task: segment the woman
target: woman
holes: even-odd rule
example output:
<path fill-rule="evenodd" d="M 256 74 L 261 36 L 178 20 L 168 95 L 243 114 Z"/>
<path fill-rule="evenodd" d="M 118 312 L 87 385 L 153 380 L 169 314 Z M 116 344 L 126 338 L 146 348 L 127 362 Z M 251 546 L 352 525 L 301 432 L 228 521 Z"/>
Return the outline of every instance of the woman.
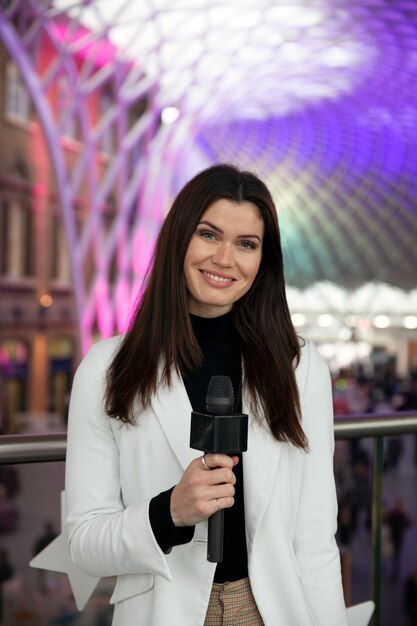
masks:
<path fill-rule="evenodd" d="M 333 430 L 331 390 L 328 370 L 311 344 L 298 340 L 291 322 L 285 294 L 282 253 L 276 212 L 269 190 L 256 176 L 227 165 L 217 165 L 198 174 L 179 193 L 162 227 L 142 299 L 126 336 L 98 342 L 89 352 L 77 371 L 72 392 L 69 421 L 66 487 L 71 556 L 91 576 L 119 576 L 111 601 L 115 604 L 114 626 L 213 626 L 227 623 L 236 626 L 342 626 L 347 623 L 341 583 L 339 555 L 334 536 L 336 529 L 336 501 L 332 466 Z M 237 400 L 235 408 L 249 414 L 248 450 L 241 455 L 201 454 L 189 447 L 191 410 L 205 411 L 205 395 L 212 374 L 230 376 Z M 207 561 L 207 519 L 219 509 L 225 509 L 224 560 L 217 565 Z"/>

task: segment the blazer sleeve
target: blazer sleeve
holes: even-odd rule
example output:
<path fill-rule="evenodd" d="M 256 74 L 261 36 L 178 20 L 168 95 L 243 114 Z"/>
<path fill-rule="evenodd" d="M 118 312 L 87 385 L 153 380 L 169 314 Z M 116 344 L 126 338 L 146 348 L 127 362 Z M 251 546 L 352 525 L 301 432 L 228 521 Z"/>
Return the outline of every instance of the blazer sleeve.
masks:
<path fill-rule="evenodd" d="M 335 535 L 337 528 L 337 501 L 333 469 L 334 431 L 332 393 L 329 369 L 319 355 L 314 345 L 308 342 L 304 349 L 308 351 L 307 360 L 307 375 L 302 399 L 303 427 L 308 439 L 309 451 L 306 455 L 303 474 L 300 506 L 294 546 L 298 562 L 302 571 L 302 578 L 307 601 L 319 626 L 343 626 L 347 624 L 347 618 L 342 588 L 339 550 L 335 540 Z"/>
<path fill-rule="evenodd" d="M 66 474 L 65 478 L 67 521 L 71 558 L 82 570 L 94 577 L 111 576 L 134 573 L 159 574 L 168 580 L 172 580 L 166 558 L 155 539 L 149 520 L 149 500 L 139 501 L 137 505 L 125 508 L 120 487 L 119 452 L 113 429 L 125 427 L 110 419 L 105 412 L 103 403 L 106 367 L 114 351 L 108 345 L 115 346 L 114 340 L 107 340 L 94 345 L 81 363 L 74 378 L 70 402 L 67 442 Z"/>

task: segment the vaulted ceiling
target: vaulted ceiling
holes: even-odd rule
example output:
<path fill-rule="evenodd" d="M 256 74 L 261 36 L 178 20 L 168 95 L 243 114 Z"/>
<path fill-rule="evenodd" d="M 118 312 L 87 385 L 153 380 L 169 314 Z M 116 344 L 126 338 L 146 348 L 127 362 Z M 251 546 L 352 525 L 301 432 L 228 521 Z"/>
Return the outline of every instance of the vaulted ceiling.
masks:
<path fill-rule="evenodd" d="M 417 2 L 412 0 L 122 0 L 8 0 L 0 17 L 0 36 L 25 76 L 40 115 L 55 164 L 68 236 L 73 252 L 73 276 L 79 276 L 86 251 L 93 246 L 97 271 L 90 288 L 79 278 L 75 290 L 86 330 L 86 345 L 95 314 L 103 317 L 101 333 L 110 334 L 117 323 L 117 309 L 134 300 L 161 221 L 176 191 L 199 169 L 214 162 L 231 162 L 258 173 L 273 191 L 281 224 L 287 282 L 292 289 L 305 290 L 312 286 L 334 284 L 352 293 L 366 284 L 385 284 L 414 294 L 417 285 Z M 67 115 L 77 117 L 87 148 L 72 171 L 67 171 L 59 147 L 59 115 L 48 104 L 49 87 L 63 72 L 75 87 L 68 95 Z M 109 128 L 114 128 L 119 142 L 103 181 L 92 180 L 88 151 L 99 145 Z M 71 209 L 83 176 L 90 176 L 91 214 L 79 239 Z M 118 206 L 120 214 L 110 232 L 101 217 L 101 206 L 116 190 L 125 190 Z M 115 98 L 99 120 L 91 121 L 90 94 L 104 89 Z M 42 35 L 57 54 L 39 73 L 35 43 Z M 128 109 L 137 105 L 149 109 L 131 129 L 127 124 Z M 119 247 L 115 293 L 110 293 L 108 286 L 113 257 Z M 133 268 L 133 286 L 128 286 L 128 267 Z M 325 307 L 337 292 L 330 289 Z"/>
<path fill-rule="evenodd" d="M 208 161 L 231 161 L 258 172 L 273 189 L 282 226 L 288 283 L 303 288 L 317 281 L 328 280 L 352 289 L 375 279 L 407 290 L 417 287 L 417 3 L 412 0 L 292 0 L 245 0 L 221 2 L 206 0 L 151 0 L 114 2 L 59 0 L 55 5 L 76 13 L 89 27 L 109 37 L 128 58 L 135 58 L 145 74 L 158 87 L 157 106 L 177 106 L 181 116 L 190 116 L 197 130 L 194 145 Z M 178 165 L 179 179 L 187 176 Z"/>

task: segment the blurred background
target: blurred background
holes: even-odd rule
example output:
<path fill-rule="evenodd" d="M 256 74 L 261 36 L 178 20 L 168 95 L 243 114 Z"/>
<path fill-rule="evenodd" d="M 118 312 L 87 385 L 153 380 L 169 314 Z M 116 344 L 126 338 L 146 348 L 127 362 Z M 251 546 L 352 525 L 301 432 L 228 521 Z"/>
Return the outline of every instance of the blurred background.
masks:
<path fill-rule="evenodd" d="M 398 414 L 417 411 L 417 12 L 416 0 L 192 0 L 2 0 L 0 4 L 0 431 L 2 435 L 65 433 L 71 379 L 81 358 L 95 340 L 125 331 L 145 274 L 161 222 L 178 190 L 199 170 L 216 162 L 230 162 L 257 173 L 272 190 L 281 224 L 289 305 L 298 334 L 314 341 L 332 370 L 335 416 Z M 111 610 L 106 606 L 113 581 L 101 581 L 83 612 L 78 613 L 65 575 L 28 568 L 28 561 L 61 531 L 60 492 L 63 488 L 64 463 L 0 464 L 0 624 L 68 624 L 100 626 L 110 624 Z M 417 624 L 417 434 L 411 433 L 383 438 L 382 623 L 386 626 Z M 372 439 L 337 440 L 335 461 L 340 511 L 338 540 L 343 558 L 346 602 L 354 604 L 372 596 L 371 516 L 374 445 Z"/>

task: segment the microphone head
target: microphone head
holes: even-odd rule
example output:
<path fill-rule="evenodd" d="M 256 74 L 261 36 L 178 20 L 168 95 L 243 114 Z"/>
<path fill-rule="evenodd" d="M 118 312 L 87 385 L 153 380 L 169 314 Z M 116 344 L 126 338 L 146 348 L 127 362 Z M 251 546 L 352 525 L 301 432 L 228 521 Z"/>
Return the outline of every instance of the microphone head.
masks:
<path fill-rule="evenodd" d="M 206 408 L 209 413 L 221 415 L 230 415 L 232 412 L 234 404 L 234 395 L 232 382 L 229 376 L 213 376 L 210 381 L 206 398 Z"/>

